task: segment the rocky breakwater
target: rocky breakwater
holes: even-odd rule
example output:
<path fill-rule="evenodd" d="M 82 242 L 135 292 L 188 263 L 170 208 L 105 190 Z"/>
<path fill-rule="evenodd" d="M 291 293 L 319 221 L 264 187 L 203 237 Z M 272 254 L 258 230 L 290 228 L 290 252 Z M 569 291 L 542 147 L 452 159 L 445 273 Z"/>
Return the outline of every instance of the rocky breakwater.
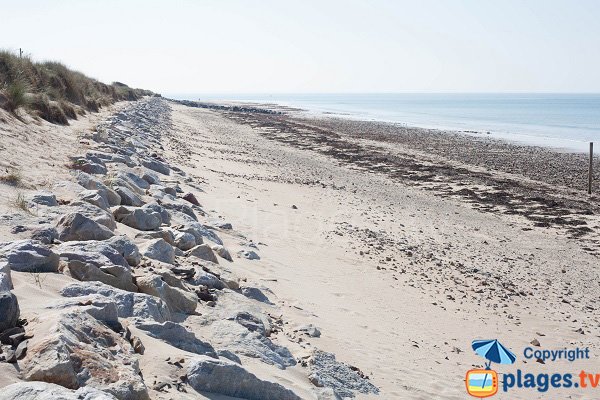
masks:
<path fill-rule="evenodd" d="M 57 182 L 48 190 L 28 194 L 24 207 L 36 212 L 17 213 L 9 218 L 15 238 L 0 244 L 0 361 L 17 364 L 21 381 L 0 390 L 0 399 L 35 399 L 42 395 L 68 399 L 150 399 L 163 392 L 178 392 L 192 398 L 196 392 L 214 393 L 248 399 L 284 399 L 317 398 L 352 397 L 355 392 L 378 393 L 377 389 L 358 371 L 313 348 L 311 356 L 295 357 L 289 349 L 276 340 L 277 333 L 285 329 L 280 319 L 273 319 L 277 307 L 260 288 L 250 286 L 227 267 L 235 257 L 247 257 L 249 249 L 230 252 L 219 237 L 232 229 L 231 225 L 213 218 L 203 209 L 196 180 L 164 158 L 163 142 L 171 128 L 169 103 L 158 97 L 134 103 L 98 126 L 96 130 L 82 139 L 86 151 L 71 158 L 72 180 Z M 29 321 L 20 309 L 11 274 L 30 273 L 43 291 L 43 274 L 61 274 L 68 277 L 55 295 L 42 300 L 44 310 Z M 298 364 L 306 368 L 305 389 L 290 388 L 271 380 L 257 377 L 243 361 L 253 359 L 279 371 Z M 312 326 L 294 333 L 318 338 L 319 330 Z"/>

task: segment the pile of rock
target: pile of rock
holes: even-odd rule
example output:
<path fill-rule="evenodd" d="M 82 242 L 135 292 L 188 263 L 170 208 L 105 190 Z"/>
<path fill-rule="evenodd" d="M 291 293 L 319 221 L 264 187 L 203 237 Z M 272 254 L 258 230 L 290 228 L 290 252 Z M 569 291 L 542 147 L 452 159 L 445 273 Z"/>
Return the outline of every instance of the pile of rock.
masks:
<path fill-rule="evenodd" d="M 73 181 L 56 183 L 52 191 L 35 192 L 28 201 L 36 206 L 36 213 L 12 231 L 30 237 L 0 244 L 0 361 L 18 362 L 23 380 L 32 382 L 12 385 L 0 394 L 0 398 L 19 398 L 20 393 L 55 393 L 59 398 L 148 399 L 150 389 L 141 374 L 137 358 L 145 353 L 144 338 L 151 338 L 196 356 L 188 365 L 186 378 L 182 381 L 197 390 L 250 399 L 300 399 L 297 395 L 277 383 L 261 380 L 241 366 L 241 357 L 251 357 L 282 369 L 297 364 L 289 349 L 272 342 L 271 337 L 277 330 L 268 312 L 274 305 L 259 288 L 241 287 L 241 280 L 225 266 L 234 259 L 219 236 L 220 231 L 232 229 L 231 224 L 210 222 L 195 194 L 181 188 L 194 180 L 162 157 L 161 135 L 170 127 L 170 108 L 163 99 L 153 98 L 137 102 L 99 126 L 89 138 L 92 148 L 83 155 L 72 157 Z M 61 289 L 62 300 L 48 304 L 46 318 L 52 327 L 41 336 L 29 331 L 20 318 L 18 299 L 12 292 L 11 270 L 33 274 L 62 273 L 77 280 Z M 205 328 L 202 338 L 181 323 L 191 318 L 199 318 Z M 241 249 L 239 256 L 249 259 L 260 259 L 253 249 Z M 306 332 L 314 338 L 319 330 L 311 326 Z M 196 312 L 202 302 L 202 317 Z"/>

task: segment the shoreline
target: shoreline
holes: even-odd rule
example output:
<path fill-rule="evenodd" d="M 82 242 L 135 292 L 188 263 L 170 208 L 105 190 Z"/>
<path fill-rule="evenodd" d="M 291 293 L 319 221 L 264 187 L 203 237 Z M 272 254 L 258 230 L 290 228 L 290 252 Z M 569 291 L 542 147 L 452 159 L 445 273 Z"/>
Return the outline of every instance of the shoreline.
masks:
<path fill-rule="evenodd" d="M 283 102 L 254 100 L 185 100 L 181 99 L 175 101 L 195 101 L 203 104 L 240 105 L 295 113 L 302 117 L 319 119 L 324 118 L 342 119 L 357 122 L 369 122 L 393 125 L 406 129 L 416 129 L 440 132 L 446 134 L 463 134 L 467 136 L 489 138 L 501 141 L 518 146 L 525 146 L 546 148 L 557 152 L 580 153 L 588 153 L 589 140 L 583 140 L 563 138 L 539 134 L 527 130 L 527 127 L 516 127 L 510 130 L 490 127 L 477 129 L 476 125 L 482 125 L 483 122 L 471 124 L 465 121 L 463 129 L 455 124 L 446 125 L 442 123 L 420 122 L 404 122 L 411 117 L 391 119 L 379 116 L 370 116 L 364 113 L 348 111 L 319 109 L 319 108 L 310 109 L 305 106 Z"/>
<path fill-rule="evenodd" d="M 600 255 L 600 223 L 594 215 L 600 214 L 598 195 L 600 188 L 600 158 L 595 156 L 593 191 L 592 197 L 587 194 L 588 156 L 581 153 L 560 152 L 539 146 L 517 145 L 493 138 L 472 136 L 461 133 L 417 128 L 408 128 L 394 124 L 370 121 L 358 121 L 328 117 L 310 118 L 305 115 L 278 109 L 270 109 L 271 113 L 257 112 L 263 108 L 255 103 L 253 108 L 244 102 L 246 108 L 212 110 L 238 123 L 248 125 L 267 138 L 334 157 L 339 162 L 348 166 L 386 175 L 405 184 L 422 187 L 433 192 L 438 196 L 460 198 L 476 207 L 499 214 L 524 216 L 536 227 L 560 227 L 569 237 L 580 238 L 590 245 L 582 246 L 594 254 Z M 202 103 L 201 107 L 206 108 L 209 103 Z"/>

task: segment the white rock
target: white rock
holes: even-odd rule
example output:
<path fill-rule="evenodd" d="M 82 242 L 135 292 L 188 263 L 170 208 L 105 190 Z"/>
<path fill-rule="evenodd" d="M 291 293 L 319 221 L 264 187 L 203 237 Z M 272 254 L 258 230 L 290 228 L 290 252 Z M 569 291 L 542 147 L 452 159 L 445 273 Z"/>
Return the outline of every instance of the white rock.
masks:
<path fill-rule="evenodd" d="M 59 263 L 59 256 L 47 246 L 40 242 L 28 239 L 11 242 L 0 245 L 0 261 L 5 260 L 11 270 L 22 272 L 57 272 Z"/>
<path fill-rule="evenodd" d="M 188 380 L 191 386 L 197 391 L 214 393 L 239 398 L 251 400 L 278 399 L 276 400 L 300 400 L 300 397 L 295 394 L 290 390 L 277 383 L 261 380 L 236 363 L 226 359 L 215 359 L 205 356 L 200 356 L 191 361 L 187 372 Z"/>
<path fill-rule="evenodd" d="M 108 285 L 97 282 L 88 282 L 84 283 L 74 283 L 67 286 L 61 290 L 61 294 L 66 297 L 83 297 L 93 295 L 100 295 L 116 303 L 119 318 L 134 318 L 142 320 L 149 319 L 161 323 L 171 319 L 171 314 L 167 305 L 160 299 L 154 296 L 138 293 L 134 293 L 117 289 Z"/>
<path fill-rule="evenodd" d="M 0 392 L 0 400 L 118 400 L 113 395 L 92 388 L 84 387 L 76 390 L 71 390 L 61 386 L 54 384 L 42 382 L 19 382 L 2 388 Z"/>
<path fill-rule="evenodd" d="M 20 362 L 21 372 L 24 380 L 54 383 L 71 388 L 87 386 L 107 392 L 122 400 L 149 400 L 148 391 L 143 381 L 135 354 L 129 342 L 87 313 L 74 311 L 61 314 L 53 330 L 30 346 L 24 359 Z"/>

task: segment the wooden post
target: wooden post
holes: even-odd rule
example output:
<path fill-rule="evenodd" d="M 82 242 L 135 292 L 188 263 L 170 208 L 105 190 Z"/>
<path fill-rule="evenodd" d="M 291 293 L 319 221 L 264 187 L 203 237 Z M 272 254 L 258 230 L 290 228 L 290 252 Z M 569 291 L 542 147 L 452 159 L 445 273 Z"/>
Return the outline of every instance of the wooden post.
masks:
<path fill-rule="evenodd" d="M 20 56 L 20 58 L 22 58 L 22 54 L 23 54 L 22 48 L 19 48 Z"/>
<path fill-rule="evenodd" d="M 593 171 L 593 142 L 589 142 L 589 162 L 588 183 L 588 194 L 592 194 Z"/>

